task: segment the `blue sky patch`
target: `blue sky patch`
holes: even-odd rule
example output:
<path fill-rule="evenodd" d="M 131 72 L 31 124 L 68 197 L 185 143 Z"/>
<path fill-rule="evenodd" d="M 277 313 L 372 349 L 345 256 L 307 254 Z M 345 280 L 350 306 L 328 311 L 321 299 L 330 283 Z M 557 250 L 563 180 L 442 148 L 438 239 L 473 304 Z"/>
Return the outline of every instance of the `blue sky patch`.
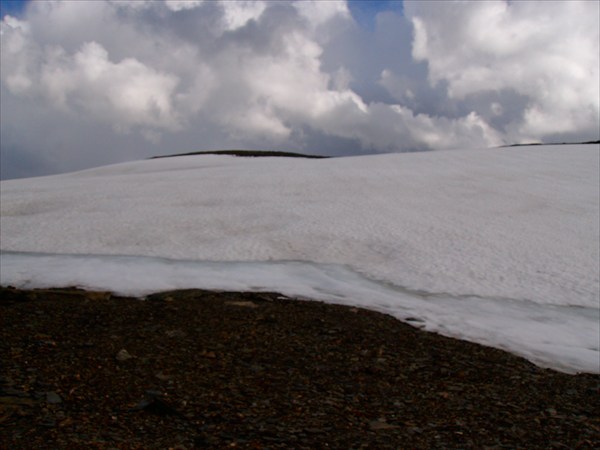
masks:
<path fill-rule="evenodd" d="M 360 26 L 369 29 L 374 29 L 376 16 L 381 12 L 388 11 L 392 11 L 403 15 L 403 2 L 398 0 L 352 0 L 348 2 L 348 7 L 353 17 Z"/>
<path fill-rule="evenodd" d="M 20 16 L 24 9 L 27 2 L 27 0 L 0 0 L 0 17 L 4 17 L 6 15 L 16 16 Z"/>

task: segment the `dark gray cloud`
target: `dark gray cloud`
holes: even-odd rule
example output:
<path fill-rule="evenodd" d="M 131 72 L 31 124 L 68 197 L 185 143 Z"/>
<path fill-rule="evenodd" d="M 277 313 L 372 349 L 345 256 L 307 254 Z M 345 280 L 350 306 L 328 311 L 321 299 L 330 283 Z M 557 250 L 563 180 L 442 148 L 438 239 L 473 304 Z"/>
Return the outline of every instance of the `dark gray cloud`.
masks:
<path fill-rule="evenodd" d="M 8 16 L 1 21 L 2 177 L 32 176 L 163 154 L 213 148 L 257 148 L 290 150 L 335 155 L 466 147 L 483 147 L 526 140 L 595 139 L 598 132 L 598 4 L 594 2 L 461 2 L 455 3 L 405 2 L 404 10 L 382 11 L 368 27 L 354 20 L 345 2 L 214 2 L 193 0 L 136 1 L 109 0 L 90 2 L 32 2 L 21 19 Z"/>

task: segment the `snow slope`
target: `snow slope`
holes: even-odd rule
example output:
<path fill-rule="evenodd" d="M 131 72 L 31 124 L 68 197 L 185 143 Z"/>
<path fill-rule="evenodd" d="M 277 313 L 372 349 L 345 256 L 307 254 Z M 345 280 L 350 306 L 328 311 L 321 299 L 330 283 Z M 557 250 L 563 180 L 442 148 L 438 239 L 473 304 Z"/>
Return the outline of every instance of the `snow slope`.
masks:
<path fill-rule="evenodd" d="M 285 158 L 241 158 L 211 155 L 180 157 L 133 162 L 62 175 L 1 182 L 1 283 L 23 286 L 76 285 L 114 290 L 141 296 L 151 291 L 187 287 L 226 289 L 278 290 L 286 294 L 375 308 L 441 333 L 507 349 L 542 365 L 568 371 L 599 372 L 599 245 L 599 145 L 567 145 L 383 155 L 313 160 Z"/>

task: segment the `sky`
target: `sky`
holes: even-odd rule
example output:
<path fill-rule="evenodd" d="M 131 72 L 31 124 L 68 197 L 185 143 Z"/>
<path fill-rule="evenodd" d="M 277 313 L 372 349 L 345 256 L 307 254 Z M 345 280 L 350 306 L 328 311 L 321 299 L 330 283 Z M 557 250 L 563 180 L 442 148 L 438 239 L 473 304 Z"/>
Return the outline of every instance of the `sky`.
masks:
<path fill-rule="evenodd" d="M 157 155 L 214 149 L 273 149 L 335 156 L 462 148 L 487 148 L 511 143 L 583 141 L 599 139 L 600 79 L 600 14 L 598 1 L 465 1 L 461 2 L 413 1 L 352 2 L 336 1 L 216 1 L 188 0 L 2 1 L 0 95 L 0 178 L 5 179 L 59 173 Z"/>

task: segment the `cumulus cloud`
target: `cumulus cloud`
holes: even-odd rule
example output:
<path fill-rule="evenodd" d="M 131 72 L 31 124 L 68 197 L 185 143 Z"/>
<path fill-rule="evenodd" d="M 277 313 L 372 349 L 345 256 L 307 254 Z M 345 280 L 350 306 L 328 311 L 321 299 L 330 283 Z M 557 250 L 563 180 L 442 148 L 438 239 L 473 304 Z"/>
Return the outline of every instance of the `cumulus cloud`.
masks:
<path fill-rule="evenodd" d="M 177 11 L 193 9 L 199 6 L 203 3 L 203 0 L 165 0 L 165 3 L 168 8 L 173 11 Z M 130 3 L 132 2 L 127 2 Z"/>
<path fill-rule="evenodd" d="M 116 63 L 110 61 L 106 49 L 96 42 L 88 42 L 83 44 L 81 49 L 73 55 L 68 55 L 61 49 L 47 49 L 37 85 L 53 104 L 59 107 L 68 107 L 72 105 L 74 109 L 80 109 L 103 120 L 112 120 L 116 126 L 126 129 L 135 125 L 144 125 L 158 128 L 177 129 L 179 124 L 172 107 L 172 95 L 178 81 L 176 76 L 159 72 L 145 65 L 134 58 L 128 58 Z"/>
<path fill-rule="evenodd" d="M 224 13 L 224 21 L 227 30 L 234 30 L 244 26 L 251 20 L 258 20 L 267 6 L 265 1 L 249 1 L 243 0 L 245 1 L 225 2 L 221 3 Z"/>
<path fill-rule="evenodd" d="M 345 1 L 334 0 L 325 2 L 317 0 L 306 0 L 308 1 L 295 2 L 293 5 L 303 18 L 307 20 L 308 25 L 313 28 L 323 25 L 338 17 L 345 19 L 350 19 L 350 13 Z"/>
<path fill-rule="evenodd" d="M 485 92 L 511 90 L 528 98 L 527 105 L 520 117 L 515 117 L 508 131 L 518 139 L 538 139 L 546 135 L 584 130 L 593 135 L 598 126 L 600 90 L 599 31 L 600 3 L 584 1 L 564 1 L 520 2 L 489 1 L 485 2 L 443 2 L 432 8 L 417 2 L 408 3 L 407 13 L 411 15 L 414 28 L 413 56 L 418 60 L 427 61 L 430 83 L 434 85 L 443 81 L 447 84 L 447 92 L 450 99 L 462 100 Z M 493 107 L 494 114 L 502 115 L 503 105 L 498 100 Z"/>
<path fill-rule="evenodd" d="M 78 162 L 75 168 L 88 164 L 203 148 L 254 147 L 341 154 L 491 146 L 518 140 L 539 140 L 558 134 L 595 138 L 593 129 L 598 123 L 598 21 L 594 2 L 553 2 L 548 11 L 538 3 L 497 1 L 453 3 L 406 2 L 406 16 L 384 11 L 377 15 L 373 29 L 364 29 L 354 20 L 346 1 L 304 1 L 300 2 L 169 0 L 71 2 L 69 1 L 31 2 L 22 18 L 6 16 L 1 23 L 2 161 L 29 161 L 42 146 L 48 162 L 65 158 Z M 54 144 L 35 130 L 47 130 L 50 114 L 55 131 L 65 138 Z M 114 150 L 108 153 L 100 138 L 79 149 L 83 131 L 103 138 Z"/>
<path fill-rule="evenodd" d="M 3 65 L 6 69 L 3 78 L 9 91 L 15 95 L 38 96 L 49 102 L 57 108 L 81 112 L 113 123 L 116 128 L 125 130 L 137 125 L 176 130 L 180 125 L 172 104 L 172 96 L 177 83 L 177 77 L 171 74 L 165 74 L 146 66 L 134 58 L 128 58 L 118 62 L 110 61 L 106 49 L 96 42 L 85 42 L 75 54 L 69 54 L 60 46 L 42 47 L 30 38 L 28 29 L 19 21 L 7 21 L 7 29 L 3 29 Z"/>

